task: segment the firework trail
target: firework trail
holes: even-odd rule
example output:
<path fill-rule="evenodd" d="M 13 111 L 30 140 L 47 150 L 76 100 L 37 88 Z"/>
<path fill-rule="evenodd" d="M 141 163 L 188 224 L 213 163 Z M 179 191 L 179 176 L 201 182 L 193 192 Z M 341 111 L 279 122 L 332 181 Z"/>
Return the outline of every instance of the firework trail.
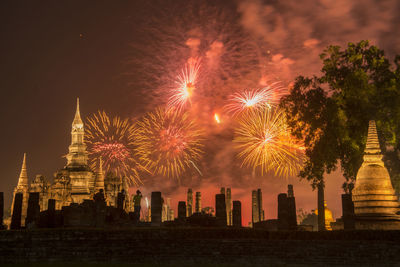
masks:
<path fill-rule="evenodd" d="M 139 175 L 140 171 L 148 171 L 136 161 L 133 155 L 134 143 L 134 127 L 128 119 L 122 119 L 117 116 L 110 119 L 110 118 L 105 111 L 99 111 L 86 118 L 87 122 L 85 126 L 85 142 L 88 147 L 90 159 L 89 163 L 92 170 L 95 170 L 97 163 L 101 157 L 103 161 L 103 167 L 107 173 L 110 172 L 121 178 L 126 177 L 129 183 L 136 186 L 142 184 L 142 182 Z"/>
<path fill-rule="evenodd" d="M 279 104 L 281 97 L 287 94 L 288 90 L 282 86 L 278 83 L 274 83 L 261 89 L 251 90 L 245 90 L 240 93 L 236 93 L 231 96 L 229 100 L 230 103 L 224 107 L 232 116 L 236 116 L 244 112 L 255 109 L 261 109 L 275 107 Z"/>
<path fill-rule="evenodd" d="M 259 110 L 252 110 L 240 118 L 238 127 L 235 130 L 235 136 L 234 141 L 239 152 L 238 157 L 242 159 L 242 165 L 253 168 L 253 172 L 258 168 L 262 174 L 272 171 L 277 175 L 282 176 L 295 176 L 300 169 L 302 160 L 304 148 L 300 142 L 292 137 L 286 123 L 284 114 L 281 110 L 275 109 L 266 108 Z"/>
<path fill-rule="evenodd" d="M 218 113 L 215 113 L 214 116 L 214 118 L 217 124 L 220 124 L 221 122 L 221 121 L 220 117 Z"/>
<path fill-rule="evenodd" d="M 157 174 L 178 179 L 201 159 L 203 145 L 201 144 L 202 138 L 202 133 L 197 127 L 194 121 L 190 120 L 187 113 L 182 113 L 175 110 L 158 108 L 156 111 L 148 113 L 138 122 L 135 135 L 136 153 L 141 162 L 155 174 Z"/>
<path fill-rule="evenodd" d="M 172 92 L 174 93 L 169 99 L 168 108 L 176 108 L 179 110 L 183 109 L 187 102 L 190 102 L 195 89 L 196 83 L 197 78 L 200 66 L 200 59 L 196 58 L 190 58 L 182 71 L 182 73 L 177 77 L 178 81 L 176 83 L 179 87 Z"/>

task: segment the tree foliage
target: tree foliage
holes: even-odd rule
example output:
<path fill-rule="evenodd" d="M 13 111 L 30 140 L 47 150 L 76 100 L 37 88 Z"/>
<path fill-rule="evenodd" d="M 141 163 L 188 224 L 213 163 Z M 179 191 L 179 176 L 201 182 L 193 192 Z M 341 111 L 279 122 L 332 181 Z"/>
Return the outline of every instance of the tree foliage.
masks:
<path fill-rule="evenodd" d="M 400 178 L 399 154 L 400 144 L 400 57 L 396 57 L 393 67 L 384 55 L 384 51 L 375 46 L 371 46 L 368 41 L 362 41 L 356 44 L 350 42 L 346 49 L 342 51 L 339 46 L 329 46 L 320 56 L 323 63 L 322 75 L 309 78 L 301 76 L 297 77 L 289 95 L 282 99 L 281 106 L 285 109 L 292 134 L 304 141 L 306 148 L 306 160 L 303 168 L 300 173 L 300 177 L 308 179 L 314 187 L 323 182 L 323 173 L 329 173 L 340 166 L 346 181 L 343 186 L 346 191 L 351 190 L 353 181 L 362 162 L 362 155 L 365 147 L 369 120 L 376 120 L 382 149 L 385 154 L 385 164 L 388 168 L 392 178 L 396 181 Z"/>

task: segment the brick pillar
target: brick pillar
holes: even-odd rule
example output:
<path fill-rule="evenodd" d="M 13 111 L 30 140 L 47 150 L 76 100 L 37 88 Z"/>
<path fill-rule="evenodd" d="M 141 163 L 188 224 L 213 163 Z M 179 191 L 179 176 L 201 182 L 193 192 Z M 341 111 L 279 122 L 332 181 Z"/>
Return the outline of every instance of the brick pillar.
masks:
<path fill-rule="evenodd" d="M 4 219 L 4 192 L 0 192 L 0 230 L 3 229 L 4 229 L 4 223 L 3 225 Z"/>
<path fill-rule="evenodd" d="M 192 216 L 193 212 L 193 194 L 192 189 L 189 188 L 187 194 L 187 217 L 188 217 Z"/>
<path fill-rule="evenodd" d="M 324 197 L 324 186 L 321 182 L 318 186 L 318 231 L 324 231 L 326 230 L 325 221 L 325 216 Z"/>
<path fill-rule="evenodd" d="M 23 194 L 21 193 L 16 193 L 14 199 L 13 207 L 13 211 L 12 216 L 10 229 L 20 229 L 21 227 L 21 220 L 22 208 Z"/>
<path fill-rule="evenodd" d="M 37 220 L 39 216 L 40 211 L 39 198 L 39 193 L 37 192 L 33 193 L 29 193 L 28 205 L 27 210 L 27 216 L 25 222 L 25 226 L 27 227 L 30 225 L 29 224 L 33 223 L 37 224 Z"/>
<path fill-rule="evenodd" d="M 197 213 L 201 213 L 201 192 L 196 192 L 195 199 L 195 212 Z"/>
<path fill-rule="evenodd" d="M 288 197 L 287 200 L 288 218 L 288 226 L 290 230 L 296 230 L 297 228 L 297 221 L 296 208 L 295 197 Z"/>
<path fill-rule="evenodd" d="M 159 226 L 161 225 L 162 205 L 162 201 L 161 192 L 152 192 L 151 197 L 151 225 L 154 226 Z"/>
<path fill-rule="evenodd" d="M 252 224 L 254 228 L 254 224 L 259 222 L 260 221 L 260 217 L 257 198 L 257 190 L 252 190 Z"/>
<path fill-rule="evenodd" d="M 286 193 L 282 193 L 278 195 L 278 230 L 288 230 L 289 226 L 288 219 L 288 202 L 287 195 Z"/>
<path fill-rule="evenodd" d="M 123 192 L 119 192 L 117 196 L 117 208 L 120 210 L 124 210 L 124 206 L 125 194 Z"/>
<path fill-rule="evenodd" d="M 48 228 L 52 228 L 55 227 L 56 205 L 56 200 L 54 199 L 48 199 L 48 203 L 47 218 L 47 226 Z"/>
<path fill-rule="evenodd" d="M 342 215 L 344 227 L 344 230 L 353 230 L 355 229 L 354 210 L 354 203 L 353 203 L 351 194 L 343 194 L 341 195 L 342 199 Z"/>
<path fill-rule="evenodd" d="M 235 227 L 242 227 L 242 223 L 241 206 L 241 202 L 239 201 L 233 201 L 232 218 L 232 225 Z"/>
<path fill-rule="evenodd" d="M 219 226 L 226 226 L 227 224 L 226 209 L 225 194 L 216 194 L 216 216 L 218 223 Z"/>
<path fill-rule="evenodd" d="M 186 217 L 186 202 L 184 201 L 179 201 L 178 206 L 178 219 L 185 219 Z"/>

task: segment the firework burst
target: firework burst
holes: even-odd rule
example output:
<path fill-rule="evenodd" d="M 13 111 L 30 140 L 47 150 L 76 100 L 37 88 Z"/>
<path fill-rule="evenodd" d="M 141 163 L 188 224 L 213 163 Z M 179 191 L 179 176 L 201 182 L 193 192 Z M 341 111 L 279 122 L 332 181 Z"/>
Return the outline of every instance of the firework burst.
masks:
<path fill-rule="evenodd" d="M 179 110 L 183 109 L 186 104 L 190 101 L 194 91 L 197 78 L 200 67 L 200 59 L 194 58 L 190 58 L 182 71 L 180 75 L 178 75 L 176 83 L 179 86 L 173 90 L 173 95 L 169 98 L 168 107 L 170 108 L 174 107 Z"/>
<path fill-rule="evenodd" d="M 178 178 L 189 169 L 193 168 L 197 170 L 196 163 L 200 160 L 202 152 L 202 132 L 198 130 L 196 124 L 190 119 L 186 113 L 181 113 L 174 109 L 162 109 L 158 108 L 155 112 L 151 112 L 145 115 L 142 120 L 137 123 L 135 139 L 137 150 L 137 156 L 145 166 L 152 170 L 154 174 L 159 174 L 169 177 Z"/>
<path fill-rule="evenodd" d="M 239 119 L 239 124 L 235 131 L 235 136 L 234 141 L 237 147 L 240 151 L 238 155 L 243 160 L 242 165 L 253 168 L 253 170 L 259 169 L 262 174 L 271 171 L 278 175 L 286 177 L 296 175 L 300 168 L 303 156 L 303 148 L 302 144 L 291 136 L 287 127 L 284 114 L 281 110 L 265 108 L 264 109 L 252 110 L 244 116 Z"/>
<path fill-rule="evenodd" d="M 262 89 L 250 90 L 246 90 L 240 93 L 233 94 L 230 98 L 230 103 L 224 107 L 225 109 L 234 116 L 235 116 L 243 112 L 255 109 L 264 109 L 265 107 L 269 108 L 277 106 L 281 97 L 285 95 L 288 91 L 283 87 L 277 84 L 279 83 L 275 83 Z"/>
<path fill-rule="evenodd" d="M 87 118 L 87 121 L 85 129 L 85 142 L 88 147 L 90 158 L 90 166 L 94 171 L 101 156 L 103 163 L 103 167 L 106 172 L 112 172 L 117 176 L 122 178 L 125 177 L 132 184 L 136 186 L 142 184 L 139 174 L 140 171 L 146 171 L 146 169 L 137 162 L 133 156 L 134 142 L 134 127 L 128 119 L 122 119 L 116 116 L 111 119 L 105 111 L 98 111 Z"/>

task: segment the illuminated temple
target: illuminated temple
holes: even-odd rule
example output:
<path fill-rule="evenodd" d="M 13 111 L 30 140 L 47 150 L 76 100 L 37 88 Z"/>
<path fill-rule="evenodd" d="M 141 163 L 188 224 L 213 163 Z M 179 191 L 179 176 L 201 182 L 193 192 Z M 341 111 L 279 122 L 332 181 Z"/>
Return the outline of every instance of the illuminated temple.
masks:
<path fill-rule="evenodd" d="M 399 204 L 398 199 L 393 188 L 389 174 L 382 160 L 383 156 L 381 152 L 375 121 L 370 121 L 369 125 L 367 141 L 362 164 L 358 171 L 354 188 L 352 192 L 352 198 L 354 205 L 356 220 L 356 229 L 385 230 L 400 230 L 400 216 L 396 214 L 399 212 Z"/>
<path fill-rule="evenodd" d="M 102 169 L 102 163 L 100 158 L 98 171 L 91 170 L 88 164 L 88 154 L 84 140 L 84 124 L 81 118 L 78 98 L 75 116 L 72 123 L 71 140 L 68 153 L 66 156 L 67 162 L 66 166 L 54 174 L 54 179 L 52 183 L 48 181 L 41 175 L 36 175 L 35 179 L 29 184 L 26 163 L 26 154 L 24 154 L 23 162 L 17 186 L 14 190 L 13 195 L 13 204 L 16 193 L 23 193 L 22 221 L 24 223 L 27 211 L 28 194 L 32 192 L 39 192 L 39 197 L 40 211 L 47 210 L 48 199 L 56 199 L 56 209 L 59 210 L 64 206 L 68 206 L 72 203 L 81 203 L 86 199 L 93 199 L 94 194 L 103 188 L 108 206 L 109 205 L 115 206 L 117 194 L 123 189 L 128 192 L 127 184 L 122 182 L 122 178 L 116 177 L 109 173 L 106 178 Z M 125 207 L 129 208 L 129 198 L 126 197 Z"/>

